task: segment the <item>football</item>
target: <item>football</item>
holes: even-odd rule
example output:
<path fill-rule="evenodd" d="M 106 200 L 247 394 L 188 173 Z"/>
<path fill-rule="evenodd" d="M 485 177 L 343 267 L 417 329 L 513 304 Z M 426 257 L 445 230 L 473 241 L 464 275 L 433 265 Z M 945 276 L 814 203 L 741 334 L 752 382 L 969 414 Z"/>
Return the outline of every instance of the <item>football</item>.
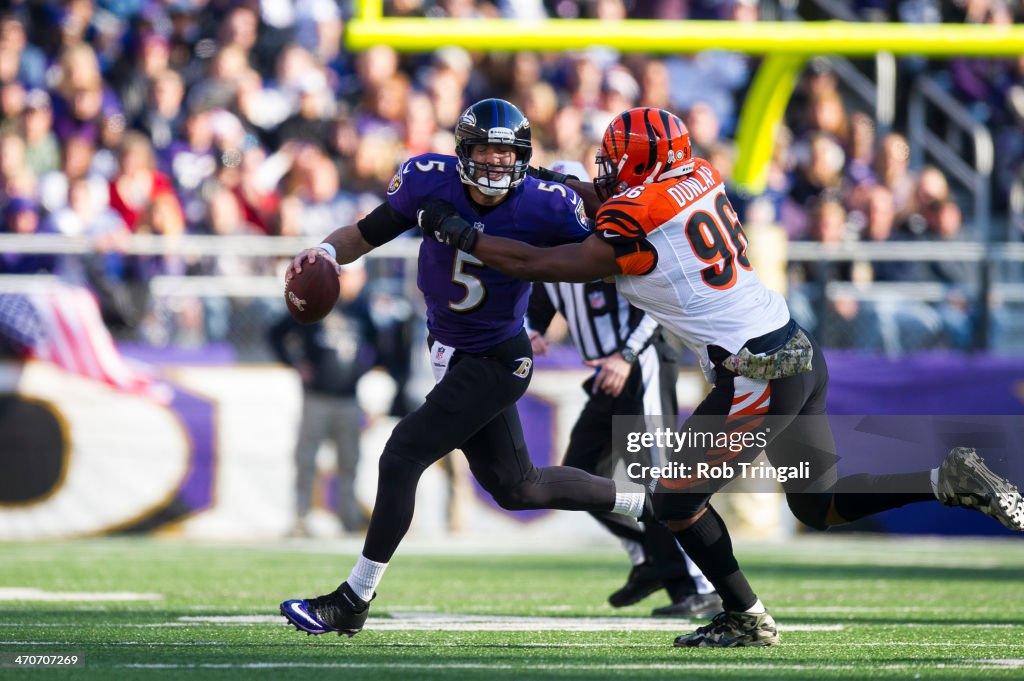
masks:
<path fill-rule="evenodd" d="M 332 262 L 318 255 L 313 263 L 304 262 L 300 273 L 294 276 L 285 285 L 284 297 L 289 312 L 294 319 L 303 324 L 315 323 L 326 317 L 338 300 L 340 292 L 339 277 Z"/>

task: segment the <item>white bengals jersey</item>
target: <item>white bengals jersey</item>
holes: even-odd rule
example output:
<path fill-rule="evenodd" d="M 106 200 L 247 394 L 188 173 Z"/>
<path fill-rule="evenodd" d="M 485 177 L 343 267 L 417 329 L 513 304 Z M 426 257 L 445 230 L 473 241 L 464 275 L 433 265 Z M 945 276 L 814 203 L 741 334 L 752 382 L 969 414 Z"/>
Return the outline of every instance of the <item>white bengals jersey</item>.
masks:
<path fill-rule="evenodd" d="M 617 259 L 624 274 L 616 276 L 617 289 L 635 306 L 647 312 L 667 330 L 680 338 L 700 359 L 703 366 L 708 366 L 707 345 L 716 345 L 735 354 L 750 340 L 782 327 L 791 319 L 784 297 L 764 286 L 752 268 L 746 254 L 748 243 L 737 216 L 728 199 L 719 173 L 703 159 L 696 159 L 695 170 L 685 177 L 633 188 L 604 203 L 598 213 L 595 230 L 616 248 Z"/>

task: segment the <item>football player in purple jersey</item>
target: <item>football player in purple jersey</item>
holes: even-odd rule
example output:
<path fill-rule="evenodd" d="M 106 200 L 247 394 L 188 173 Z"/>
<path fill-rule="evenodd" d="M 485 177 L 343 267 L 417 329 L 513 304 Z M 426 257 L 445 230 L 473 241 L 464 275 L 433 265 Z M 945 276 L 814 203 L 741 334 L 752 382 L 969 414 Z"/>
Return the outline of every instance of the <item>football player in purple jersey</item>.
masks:
<path fill-rule="evenodd" d="M 377 497 L 361 555 L 347 579 L 333 592 L 316 598 L 287 600 L 279 606 L 282 614 L 300 630 L 314 635 L 332 631 L 351 636 L 360 631 L 383 573 L 412 521 L 417 482 L 425 469 L 457 447 L 465 453 L 474 476 L 502 507 L 513 510 L 547 508 L 641 515 L 645 501 L 642 491 L 617 491 L 615 482 L 571 467 L 535 467 L 529 458 L 515 402 L 524 394 L 532 376 L 532 350 L 523 322 L 532 285 L 489 268 L 465 251 L 425 238 L 419 250 L 418 285 L 426 300 L 431 362 L 437 383 L 422 405 L 399 422 L 380 456 Z M 387 189 L 387 200 L 356 224 L 338 228 L 320 245 L 297 254 L 286 272 L 286 280 L 319 257 L 344 265 L 415 226 L 422 212 L 456 214 L 480 230 L 541 247 L 578 242 L 591 234 L 582 197 L 560 181 L 567 179 L 545 171 L 546 182 L 526 173 L 532 153 L 530 123 L 516 107 L 501 99 L 486 99 L 470 106 L 456 123 L 456 155 L 425 154 L 404 162 Z"/>

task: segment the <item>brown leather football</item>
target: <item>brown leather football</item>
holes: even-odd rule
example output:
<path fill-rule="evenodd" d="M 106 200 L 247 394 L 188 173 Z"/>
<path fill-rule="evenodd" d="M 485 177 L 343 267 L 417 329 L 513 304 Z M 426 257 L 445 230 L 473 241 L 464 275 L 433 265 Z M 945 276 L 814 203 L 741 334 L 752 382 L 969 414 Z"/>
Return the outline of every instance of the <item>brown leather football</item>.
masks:
<path fill-rule="evenodd" d="M 327 258 L 317 256 L 313 263 L 303 261 L 300 273 L 294 276 L 285 285 L 284 297 L 289 312 L 294 319 L 304 325 L 319 321 L 328 315 L 338 300 L 340 292 L 339 278 L 334 266 Z"/>

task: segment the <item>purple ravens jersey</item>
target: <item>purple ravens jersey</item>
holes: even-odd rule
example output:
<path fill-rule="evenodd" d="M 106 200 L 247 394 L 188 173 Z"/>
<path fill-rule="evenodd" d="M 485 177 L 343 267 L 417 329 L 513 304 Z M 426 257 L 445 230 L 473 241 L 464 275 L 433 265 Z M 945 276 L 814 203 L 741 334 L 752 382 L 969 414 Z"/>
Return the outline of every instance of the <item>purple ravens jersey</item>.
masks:
<path fill-rule="evenodd" d="M 482 209 L 470 200 L 458 173 L 454 156 L 427 154 L 406 161 L 388 187 L 388 203 L 398 212 L 414 222 L 417 209 L 428 199 L 442 199 L 451 203 L 462 218 L 486 234 L 514 239 L 536 246 L 550 246 L 581 241 L 591 233 L 580 196 L 562 184 L 542 182 L 529 176 L 496 207 Z M 472 255 L 429 239 L 424 239 L 419 251 L 418 284 L 426 301 L 428 330 L 437 341 L 467 352 L 481 352 L 515 336 L 523 328 L 531 284 L 508 276 L 486 266 Z"/>

